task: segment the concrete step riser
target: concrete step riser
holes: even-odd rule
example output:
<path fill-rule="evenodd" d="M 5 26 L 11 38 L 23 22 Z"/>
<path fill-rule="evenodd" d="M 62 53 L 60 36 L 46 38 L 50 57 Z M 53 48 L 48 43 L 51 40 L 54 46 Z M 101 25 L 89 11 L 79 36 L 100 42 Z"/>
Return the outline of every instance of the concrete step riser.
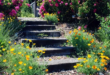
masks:
<path fill-rule="evenodd" d="M 47 66 L 49 70 L 49 73 L 62 71 L 63 70 L 70 70 L 74 69 L 73 66 L 77 64 L 75 63 L 66 63 L 68 64 L 64 64 L 52 65 L 48 66 L 50 65 Z"/>
<path fill-rule="evenodd" d="M 47 21 L 21 21 L 26 23 L 26 25 L 40 25 L 38 24 L 42 25 L 40 24 L 44 25 L 48 24 Z"/>
<path fill-rule="evenodd" d="M 48 39 L 50 40 L 33 40 L 33 43 L 36 43 L 36 47 L 56 47 L 62 44 L 62 45 L 67 41 L 65 40 L 54 40 Z M 23 43 L 27 41 L 26 40 L 22 40 Z M 30 46 L 32 46 L 32 43 L 30 43 Z"/>
<path fill-rule="evenodd" d="M 29 30 L 54 30 L 55 28 L 55 26 L 27 26 L 22 30 L 26 30 L 24 31 Z"/>
<path fill-rule="evenodd" d="M 22 35 L 19 36 L 26 38 L 24 37 L 28 38 L 32 38 L 43 37 L 60 37 L 61 33 L 60 35 L 60 32 L 36 32 L 38 33 L 34 32 L 23 32 Z"/>

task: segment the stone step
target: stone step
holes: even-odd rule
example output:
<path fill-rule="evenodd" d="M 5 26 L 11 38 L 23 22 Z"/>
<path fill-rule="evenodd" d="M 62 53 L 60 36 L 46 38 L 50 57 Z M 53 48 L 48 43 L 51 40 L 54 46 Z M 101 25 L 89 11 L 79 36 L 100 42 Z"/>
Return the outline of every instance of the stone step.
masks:
<path fill-rule="evenodd" d="M 38 48 L 34 48 L 30 51 L 35 52 L 37 52 L 39 50 L 45 50 L 45 54 L 41 55 L 44 56 L 54 56 L 58 55 L 56 56 L 61 55 L 72 55 L 75 51 L 75 47 L 60 47 L 46 48 L 42 48 L 36 47 Z"/>
<path fill-rule="evenodd" d="M 61 36 L 60 31 L 50 30 L 46 30 L 36 31 L 32 30 L 34 31 L 23 31 L 22 35 L 19 36 L 23 37 L 22 36 L 25 38 L 26 37 L 27 38 L 31 38 L 32 36 L 32 38 L 45 37 L 60 37 Z"/>
<path fill-rule="evenodd" d="M 24 39 L 26 38 L 21 38 L 21 42 L 24 42 L 22 43 L 27 42 L 30 40 L 32 40 L 33 43 L 36 43 L 36 47 L 58 47 L 62 44 L 63 44 L 68 40 L 65 38 L 53 38 L 41 39 L 37 38 L 35 39 L 27 38 L 27 40 Z M 32 46 L 32 43 L 30 43 L 30 46 Z"/>
<path fill-rule="evenodd" d="M 22 29 L 25 30 L 54 30 L 55 29 L 55 25 L 26 25 L 26 27 Z"/>
<path fill-rule="evenodd" d="M 48 25 L 47 21 L 22 21 L 20 22 L 25 22 L 27 26 L 28 25 Z"/>
<path fill-rule="evenodd" d="M 63 70 L 68 70 L 73 69 L 73 67 L 76 63 L 81 62 L 77 59 L 79 58 L 70 58 L 72 57 L 64 58 L 66 57 L 62 58 L 61 56 L 61 59 L 48 59 L 45 57 L 43 61 L 43 59 L 41 60 L 41 58 L 37 58 L 35 59 L 40 61 L 39 62 L 40 65 L 47 65 L 47 66 L 49 70 L 49 72 L 57 72 Z M 40 59 L 40 60 L 39 60 L 39 59 Z"/>

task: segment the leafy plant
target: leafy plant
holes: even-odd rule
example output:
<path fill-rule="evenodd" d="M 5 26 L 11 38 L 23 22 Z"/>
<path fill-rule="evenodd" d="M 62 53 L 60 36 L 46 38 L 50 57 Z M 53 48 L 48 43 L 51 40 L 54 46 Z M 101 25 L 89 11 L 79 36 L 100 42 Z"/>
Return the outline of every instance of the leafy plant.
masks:
<path fill-rule="evenodd" d="M 48 22 L 57 23 L 58 23 L 58 19 L 56 14 L 50 13 L 52 14 L 46 13 L 44 13 L 44 20 L 45 18 Z"/>
<path fill-rule="evenodd" d="M 76 68 L 77 71 L 83 73 L 87 75 L 91 75 L 89 74 L 94 75 L 95 75 L 101 71 L 102 72 L 106 71 L 107 69 L 107 67 L 104 67 L 107 65 L 109 58 L 110 57 L 105 56 L 103 52 L 102 53 L 98 53 L 98 54 L 93 52 L 90 54 L 88 54 L 86 58 L 79 58 L 77 59 L 81 61 L 81 63 L 78 63 L 73 67 Z M 99 49 L 99 51 L 100 51 L 100 50 Z"/>
<path fill-rule="evenodd" d="M 74 29 L 74 30 L 69 32 L 69 36 L 67 37 L 68 41 L 68 45 L 72 45 L 76 47 L 77 48 L 76 53 L 80 55 L 83 55 L 88 54 L 86 53 L 91 51 L 91 48 L 95 48 L 97 44 L 96 44 L 95 40 L 96 41 L 95 37 L 93 36 L 94 35 L 88 32 L 85 32 L 85 30 L 79 30 L 81 29 L 77 30 L 79 29 Z"/>

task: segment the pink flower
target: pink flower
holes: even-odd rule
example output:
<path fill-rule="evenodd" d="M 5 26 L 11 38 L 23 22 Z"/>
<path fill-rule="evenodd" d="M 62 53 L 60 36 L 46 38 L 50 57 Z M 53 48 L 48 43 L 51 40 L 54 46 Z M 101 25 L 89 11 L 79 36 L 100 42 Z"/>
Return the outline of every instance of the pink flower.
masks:
<path fill-rule="evenodd" d="M 72 2 L 69 4 L 72 5 Z"/>
<path fill-rule="evenodd" d="M 11 16 L 16 16 L 17 13 L 15 9 L 12 9 L 10 13 L 8 14 Z"/>
<path fill-rule="evenodd" d="M 0 13 L 0 19 L 1 21 L 4 16 L 4 14 L 2 13 Z"/>
<path fill-rule="evenodd" d="M 30 7 L 30 4 L 29 3 L 25 4 L 29 7 Z"/>
<path fill-rule="evenodd" d="M 50 6 L 53 6 L 53 4 L 50 4 Z"/>
<path fill-rule="evenodd" d="M 77 2 L 80 3 L 80 0 Z"/>
<path fill-rule="evenodd" d="M 62 12 L 60 11 L 56 12 L 59 14 Z"/>
<path fill-rule="evenodd" d="M 87 28 L 87 25 L 85 25 L 84 28 Z"/>
<path fill-rule="evenodd" d="M 18 6 L 21 7 L 22 5 L 22 3 L 19 3 Z"/>
<path fill-rule="evenodd" d="M 61 2 L 61 0 L 58 0 L 58 2 Z"/>
<path fill-rule="evenodd" d="M 69 3 L 65 3 L 65 6 L 69 5 L 67 4 Z"/>
<path fill-rule="evenodd" d="M 3 4 L 4 3 L 0 2 L 0 5 L 3 6 Z"/>
<path fill-rule="evenodd" d="M 63 4 L 63 1 L 61 1 L 61 4 Z"/>
<path fill-rule="evenodd" d="M 81 30 L 81 26 L 78 26 L 78 30 Z"/>
<path fill-rule="evenodd" d="M 54 1 L 56 0 L 52 0 Z"/>
<path fill-rule="evenodd" d="M 97 9 L 94 9 L 93 12 L 96 13 Z"/>
<path fill-rule="evenodd" d="M 11 3 L 6 3 L 9 5 L 11 5 Z"/>
<path fill-rule="evenodd" d="M 55 5 L 57 8 L 59 6 L 57 2 Z"/>
<path fill-rule="evenodd" d="M 96 6 L 96 3 L 94 3 L 94 6 Z"/>
<path fill-rule="evenodd" d="M 49 4 L 51 1 L 52 0 L 49 0 Z"/>
<path fill-rule="evenodd" d="M 16 6 L 15 9 L 17 12 L 19 10 L 19 6 Z"/>

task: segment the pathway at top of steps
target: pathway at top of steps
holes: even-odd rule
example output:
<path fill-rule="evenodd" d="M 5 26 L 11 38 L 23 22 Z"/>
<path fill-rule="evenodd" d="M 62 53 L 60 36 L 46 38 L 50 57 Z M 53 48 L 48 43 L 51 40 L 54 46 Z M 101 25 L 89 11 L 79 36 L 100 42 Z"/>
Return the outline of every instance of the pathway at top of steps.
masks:
<path fill-rule="evenodd" d="M 18 17 L 19 20 L 24 21 L 47 21 L 38 17 L 33 18 L 31 17 Z"/>
<path fill-rule="evenodd" d="M 47 29 L 45 33 L 44 31 L 45 29 L 41 27 L 44 27 L 46 25 L 47 27 L 48 23 L 47 22 L 41 19 L 37 18 L 18 18 L 22 20 L 20 21 L 24 21 L 28 23 L 26 23 L 28 27 L 29 24 L 31 26 L 27 28 L 23 28 L 25 29 L 25 31 L 23 35 L 25 36 L 21 37 L 21 41 L 24 42 L 28 42 L 26 41 L 31 40 L 35 43 L 36 43 L 36 48 L 35 46 L 34 50 L 29 50 L 34 52 L 38 51 L 39 48 L 37 47 L 42 47 L 40 48 L 44 47 L 44 49 L 46 48 L 45 52 L 47 53 L 43 54 L 43 56 L 39 58 L 36 56 L 37 57 L 32 57 L 34 58 L 34 62 L 39 60 L 39 65 L 45 64 L 47 63 L 47 67 L 48 67 L 50 73 L 56 72 L 60 72 L 60 71 L 64 70 L 64 71 L 72 69 L 73 71 L 73 65 L 74 65 L 78 62 L 79 62 L 77 58 L 75 58 L 71 57 L 71 53 L 74 53 L 75 52 L 75 48 L 73 47 L 62 46 L 60 45 L 66 43 L 67 39 L 65 38 L 58 38 L 63 35 L 61 34 L 60 36 L 60 32 L 57 29 L 59 28 L 55 29 L 56 27 L 53 29 L 51 27 L 51 25 L 49 30 L 49 26 L 48 27 L 48 31 Z M 41 32 L 48 35 L 49 36 L 45 38 L 39 37 L 38 39 L 38 33 L 42 33 Z M 38 25 L 45 25 L 40 27 L 39 28 L 40 31 L 39 32 L 37 28 L 33 28 Z M 58 33 L 54 32 L 54 33 L 51 31 L 50 30 L 56 30 L 58 31 Z M 63 75 L 68 75 L 69 73 L 65 74 L 60 74 Z M 32 44 L 33 43 L 30 43 L 30 47 Z M 44 60 L 46 63 L 43 63 Z M 25 40 L 26 38 L 27 40 Z M 50 60 L 51 58 L 51 62 Z M 59 73 L 58 75 L 60 75 Z M 33 26 L 34 25 L 36 26 Z"/>

